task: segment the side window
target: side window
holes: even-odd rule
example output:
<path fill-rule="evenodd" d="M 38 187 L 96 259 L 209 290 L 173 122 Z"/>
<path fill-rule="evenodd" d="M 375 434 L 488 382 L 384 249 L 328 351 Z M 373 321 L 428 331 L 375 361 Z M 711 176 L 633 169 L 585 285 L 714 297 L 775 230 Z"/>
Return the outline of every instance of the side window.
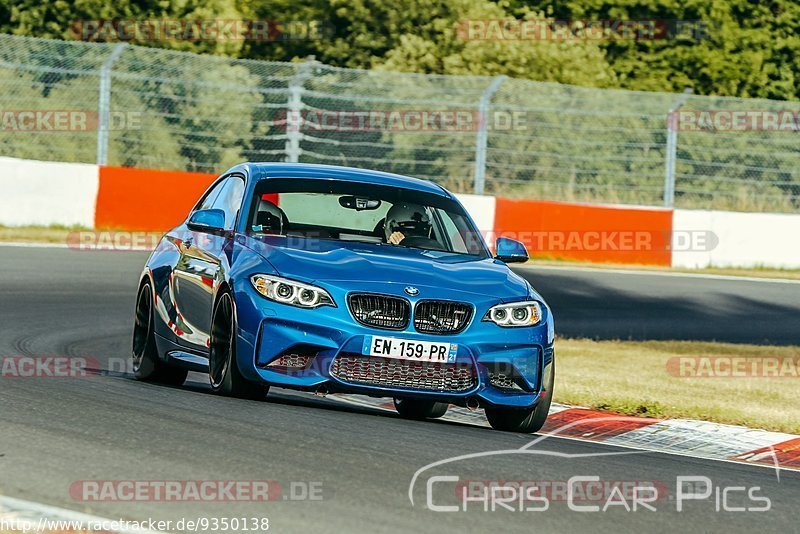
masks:
<path fill-rule="evenodd" d="M 232 230 L 235 224 L 237 215 L 242 202 L 244 191 L 244 181 L 240 177 L 232 176 L 226 180 L 224 187 L 216 198 L 212 207 L 223 210 L 226 216 L 224 230 Z"/>
<path fill-rule="evenodd" d="M 203 210 L 212 208 L 216 199 L 228 181 L 230 179 L 223 179 L 218 182 L 202 199 L 196 206 L 193 211 Z"/>
<path fill-rule="evenodd" d="M 456 224 L 451 217 L 445 210 L 437 209 L 439 215 L 452 244 L 453 250 L 458 253 L 463 253 L 465 254 L 470 252 L 465 242 L 463 237 Z"/>

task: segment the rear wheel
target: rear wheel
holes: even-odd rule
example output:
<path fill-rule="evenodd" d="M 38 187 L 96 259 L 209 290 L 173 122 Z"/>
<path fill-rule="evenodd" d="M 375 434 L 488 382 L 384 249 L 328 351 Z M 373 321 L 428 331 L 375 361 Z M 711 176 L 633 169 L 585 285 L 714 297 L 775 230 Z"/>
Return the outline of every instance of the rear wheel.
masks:
<path fill-rule="evenodd" d="M 547 396 L 539 401 L 539 402 L 533 409 L 527 410 L 522 410 L 495 408 L 486 408 L 485 413 L 488 421 L 493 429 L 503 431 L 530 433 L 538 432 L 544 425 L 548 416 L 552 398 L 555 372 L 555 359 L 551 364 L 551 370 L 546 387 Z"/>
<path fill-rule="evenodd" d="M 270 388 L 266 385 L 249 381 L 243 377 L 236 362 L 236 323 L 232 298 L 229 293 L 225 293 L 219 298 L 213 314 L 209 356 L 209 378 L 212 390 L 216 393 L 227 396 L 257 400 L 263 400 Z"/>
<path fill-rule="evenodd" d="M 438 418 L 445 415 L 449 405 L 446 403 L 413 399 L 406 399 L 394 398 L 394 404 L 395 408 L 400 415 L 405 418 L 419 420 L 430 418 Z"/>
<path fill-rule="evenodd" d="M 154 324 L 154 301 L 152 289 L 150 283 L 146 282 L 141 288 L 137 297 L 132 349 L 132 364 L 135 378 L 144 381 L 149 381 L 172 385 L 182 385 L 186 379 L 188 371 L 177 367 L 170 366 L 162 361 L 159 357 L 155 341 Z"/>

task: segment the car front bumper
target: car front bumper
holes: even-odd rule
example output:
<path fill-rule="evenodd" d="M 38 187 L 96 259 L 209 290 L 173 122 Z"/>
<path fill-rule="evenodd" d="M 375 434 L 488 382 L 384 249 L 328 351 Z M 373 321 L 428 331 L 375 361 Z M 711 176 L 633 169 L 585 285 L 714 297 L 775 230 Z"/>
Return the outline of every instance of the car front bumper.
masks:
<path fill-rule="evenodd" d="M 543 390 L 553 366 L 553 320 L 549 308 L 542 302 L 543 320 L 534 327 L 505 328 L 481 320 L 488 309 L 499 302 L 496 298 L 471 296 L 470 301 L 475 307 L 472 321 L 463 332 L 451 335 L 422 334 L 414 330 L 413 324 L 401 331 L 387 330 L 363 326 L 354 319 L 346 304 L 348 291 L 325 285 L 339 306 L 303 309 L 273 302 L 261 296 L 246 283 L 235 289 L 238 326 L 237 359 L 242 373 L 248 379 L 286 388 L 316 391 L 356 393 L 379 397 L 419 398 L 460 405 L 530 408 L 551 392 Z M 454 363 L 434 364 L 362 355 L 365 336 L 379 336 L 418 341 L 444 342 L 458 346 Z M 435 288 L 426 288 L 426 298 L 452 298 L 452 293 L 437 295 Z M 402 291 L 383 285 L 381 293 L 402 295 Z M 288 366 L 282 364 L 300 361 L 304 365 Z"/>

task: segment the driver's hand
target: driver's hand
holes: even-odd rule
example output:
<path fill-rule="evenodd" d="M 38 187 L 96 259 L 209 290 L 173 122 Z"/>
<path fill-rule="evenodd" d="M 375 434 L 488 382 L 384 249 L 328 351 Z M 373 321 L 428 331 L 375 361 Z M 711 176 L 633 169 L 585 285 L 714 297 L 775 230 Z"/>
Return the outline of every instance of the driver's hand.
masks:
<path fill-rule="evenodd" d="M 405 238 L 404 234 L 400 232 L 393 232 L 389 237 L 388 241 L 390 244 L 397 245 Z"/>

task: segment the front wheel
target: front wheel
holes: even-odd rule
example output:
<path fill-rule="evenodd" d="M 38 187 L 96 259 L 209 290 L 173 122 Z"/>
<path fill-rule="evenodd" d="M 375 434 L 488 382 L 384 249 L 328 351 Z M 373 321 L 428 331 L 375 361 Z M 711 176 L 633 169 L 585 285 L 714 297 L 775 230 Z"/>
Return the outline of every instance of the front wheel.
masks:
<path fill-rule="evenodd" d="M 236 362 L 236 323 L 232 297 L 228 292 L 220 297 L 214 310 L 212 322 L 209 357 L 209 378 L 212 391 L 221 395 L 257 400 L 263 400 L 270 388 L 266 385 L 249 381 L 243 377 Z"/>
<path fill-rule="evenodd" d="M 141 288 L 137 297 L 132 349 L 132 364 L 134 375 L 137 380 L 148 381 L 171 385 L 180 385 L 184 383 L 188 374 L 187 370 L 167 365 L 159 358 L 155 340 L 154 325 L 154 298 L 150 283 L 146 282 Z"/>
<path fill-rule="evenodd" d="M 431 418 L 439 418 L 446 414 L 448 407 L 448 403 L 410 399 L 404 399 L 394 398 L 394 404 L 395 408 L 400 415 L 405 418 L 419 420 Z"/>
<path fill-rule="evenodd" d="M 552 398 L 555 372 L 555 359 L 551 364 L 551 369 L 545 389 L 547 396 L 539 401 L 539 403 L 532 409 L 526 410 L 494 408 L 486 408 L 485 413 L 488 421 L 493 429 L 503 431 L 526 433 L 534 433 L 539 431 L 545 423 L 548 416 Z"/>

